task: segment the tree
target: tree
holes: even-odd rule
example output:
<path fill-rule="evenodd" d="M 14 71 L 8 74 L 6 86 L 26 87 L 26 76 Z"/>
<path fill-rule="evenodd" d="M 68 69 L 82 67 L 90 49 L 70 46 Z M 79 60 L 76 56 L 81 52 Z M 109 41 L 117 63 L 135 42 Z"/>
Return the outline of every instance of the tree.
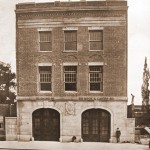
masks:
<path fill-rule="evenodd" d="M 149 88 L 149 84 L 150 74 L 149 69 L 147 65 L 147 58 L 145 58 L 144 70 L 143 75 L 143 83 L 141 89 L 142 96 L 143 102 L 142 100 L 143 109 L 146 109 L 146 111 L 149 107 L 149 95 L 150 91 Z"/>
<path fill-rule="evenodd" d="M 16 99 L 16 74 L 12 72 L 11 71 L 11 66 L 8 64 L 1 62 L 0 63 L 0 103 L 3 104 L 1 103 L 6 104 L 13 104 L 15 99 Z"/>

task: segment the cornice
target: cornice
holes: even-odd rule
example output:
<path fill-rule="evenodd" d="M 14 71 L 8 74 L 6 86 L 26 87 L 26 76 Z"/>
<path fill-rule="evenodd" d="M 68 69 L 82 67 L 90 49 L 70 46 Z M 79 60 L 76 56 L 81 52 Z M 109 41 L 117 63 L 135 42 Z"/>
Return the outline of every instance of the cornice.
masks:
<path fill-rule="evenodd" d="M 79 18 L 75 18 L 77 19 L 71 18 L 65 18 L 65 17 L 61 19 L 62 18 L 46 19 L 34 19 L 22 20 L 18 20 L 17 23 L 18 28 L 43 28 L 41 27 L 47 28 L 60 27 L 64 27 L 64 23 L 66 28 L 67 27 L 74 26 L 74 28 L 77 28 L 79 26 L 95 26 L 93 27 L 102 26 L 125 26 L 126 24 L 126 18 L 125 16 L 119 17 L 93 17 L 87 16 L 89 17 Z"/>
<path fill-rule="evenodd" d="M 49 28 L 62 27 L 63 29 L 64 25 L 65 23 L 65 27 L 71 27 L 69 26 L 80 27 L 78 26 L 82 27 L 80 26 L 86 27 L 93 26 L 97 27 L 98 26 L 104 26 L 102 27 L 109 26 L 126 26 L 126 21 L 96 21 L 92 22 L 89 21 L 85 22 L 66 22 L 68 23 L 60 22 L 46 23 L 42 22 L 44 23 L 25 23 L 21 22 L 17 23 L 18 28 L 42 28 L 40 27 L 45 28 Z"/>
<path fill-rule="evenodd" d="M 101 18 L 100 20 L 118 20 L 121 18 L 123 18 L 123 20 L 126 20 L 126 12 L 122 10 L 118 11 L 102 11 L 98 10 L 88 11 L 90 10 L 84 11 L 77 10 L 75 11 L 64 11 L 60 12 L 60 11 L 45 12 L 29 13 L 21 13 L 17 14 L 17 22 L 19 21 L 36 20 L 40 19 L 44 20 L 52 19 L 51 22 L 55 22 L 54 21 L 58 22 L 62 21 L 63 22 L 69 22 L 70 20 L 74 21 L 76 20 L 73 20 L 75 17 L 75 19 L 80 21 L 81 19 L 86 18 L 88 21 L 88 18 L 92 18 L 97 19 L 98 17 Z M 113 19 L 108 19 L 111 18 Z"/>
<path fill-rule="evenodd" d="M 40 22 L 38 23 L 43 22 L 43 23 L 46 22 L 44 23 L 49 22 L 70 22 L 75 21 L 73 22 L 84 21 L 124 21 L 126 20 L 126 16 L 124 15 L 120 17 L 110 17 L 112 16 L 106 17 L 101 16 L 95 17 L 97 16 L 93 17 L 90 17 L 90 16 L 82 18 L 76 18 L 76 20 L 70 18 L 70 19 L 63 17 L 65 18 L 61 18 L 57 19 L 59 18 L 55 18 L 49 19 L 51 18 L 47 19 L 34 19 L 22 20 L 18 20 L 18 22 L 27 23 L 35 23 Z"/>
<path fill-rule="evenodd" d="M 40 8 L 24 9 L 19 9 L 15 10 L 16 14 L 23 13 L 39 13 L 43 12 L 41 13 L 46 12 L 65 12 L 63 11 L 67 12 L 80 11 L 95 11 L 106 10 L 104 11 L 113 10 L 119 10 L 124 11 L 122 10 L 126 10 L 129 8 L 126 6 L 94 6 L 94 7 L 92 6 L 90 7 L 60 7 Z"/>

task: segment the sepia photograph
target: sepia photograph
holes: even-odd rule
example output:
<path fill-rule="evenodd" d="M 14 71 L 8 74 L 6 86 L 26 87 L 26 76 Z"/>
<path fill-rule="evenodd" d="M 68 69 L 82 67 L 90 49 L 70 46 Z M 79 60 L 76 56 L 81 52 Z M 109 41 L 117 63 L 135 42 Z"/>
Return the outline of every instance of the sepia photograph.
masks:
<path fill-rule="evenodd" d="M 11 150 L 21 149 L 54 150 L 146 150 L 150 149 L 150 47 L 150 0 L 0 0 L 0 149 Z"/>

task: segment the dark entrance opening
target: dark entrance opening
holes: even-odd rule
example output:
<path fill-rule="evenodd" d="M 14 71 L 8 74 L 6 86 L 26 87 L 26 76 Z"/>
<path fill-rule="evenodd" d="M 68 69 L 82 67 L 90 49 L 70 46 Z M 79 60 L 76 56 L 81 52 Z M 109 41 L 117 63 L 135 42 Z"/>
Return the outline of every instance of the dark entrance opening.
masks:
<path fill-rule="evenodd" d="M 82 137 L 83 141 L 90 142 L 109 142 L 110 136 L 110 121 L 111 117 L 109 112 L 105 110 L 101 109 L 91 109 L 84 111 L 82 114 Z"/>
<path fill-rule="evenodd" d="M 33 133 L 34 140 L 39 141 L 59 141 L 60 135 L 60 116 L 59 112 L 56 111 L 56 110 L 48 108 L 43 108 L 41 109 L 37 109 L 37 110 L 33 112 L 32 117 Z"/>

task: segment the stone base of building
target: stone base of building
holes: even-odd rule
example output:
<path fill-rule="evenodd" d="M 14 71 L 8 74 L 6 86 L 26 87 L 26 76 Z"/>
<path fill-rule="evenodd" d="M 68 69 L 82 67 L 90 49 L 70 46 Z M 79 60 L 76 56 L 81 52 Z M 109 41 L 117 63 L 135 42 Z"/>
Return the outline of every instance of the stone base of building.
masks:
<path fill-rule="evenodd" d="M 61 142 L 82 142 L 83 141 L 81 137 L 81 136 L 74 135 L 74 136 L 61 136 L 59 140 Z M 75 140 L 74 138 L 75 137 Z"/>
<path fill-rule="evenodd" d="M 132 137 L 128 136 L 124 137 L 126 136 L 122 137 L 121 135 L 120 139 L 120 143 L 135 143 L 134 134 Z M 116 138 L 117 137 L 111 137 L 110 142 L 111 143 L 117 143 Z"/>
<path fill-rule="evenodd" d="M 17 135 L 19 136 L 13 135 L 7 135 L 6 141 L 26 141 L 24 142 L 34 141 L 34 138 L 29 135 Z M 62 136 L 64 137 L 60 137 L 58 142 L 62 142 L 60 143 L 67 142 L 76 142 L 74 143 L 78 142 L 76 143 L 81 142 L 85 142 L 82 138 L 78 136 L 79 137 L 75 136 L 77 137 L 76 140 L 72 141 L 72 137 L 70 136 Z M 133 143 L 135 142 L 134 137 L 121 137 L 120 139 L 120 143 L 126 143 L 130 142 L 128 143 Z M 116 137 L 111 137 L 109 141 L 109 143 L 116 143 Z"/>
<path fill-rule="evenodd" d="M 33 141 L 32 135 L 18 135 L 17 138 L 18 136 L 18 141 Z"/>
<path fill-rule="evenodd" d="M 45 113 L 46 112 L 50 112 L 49 115 L 54 112 L 58 115 L 58 119 L 55 118 L 59 124 L 58 128 L 54 128 L 58 134 L 56 137 L 47 138 L 46 141 L 50 141 L 54 141 L 67 142 L 73 142 L 71 141 L 78 142 L 103 142 L 103 141 L 116 143 L 115 133 L 116 135 L 116 129 L 119 127 L 121 131 L 121 135 L 120 142 L 134 142 L 134 134 L 135 120 L 131 118 L 126 118 L 127 112 L 127 104 L 125 100 L 121 100 L 115 99 L 113 101 L 109 101 L 105 99 L 105 100 L 75 101 L 51 101 L 47 100 L 29 101 L 26 100 L 18 101 L 18 118 L 6 118 L 6 140 L 32 141 L 44 141 L 42 137 L 36 135 L 36 132 L 42 128 L 36 130 L 35 126 L 38 126 L 34 117 L 36 114 L 41 114 L 40 111 Z M 91 137 L 95 138 L 93 134 L 100 131 L 103 132 L 101 128 L 102 124 L 98 124 L 93 131 L 90 127 L 94 128 L 95 127 L 88 124 L 88 127 L 84 127 L 87 125 L 84 121 L 84 116 L 92 112 L 94 117 L 96 115 L 93 113 L 100 113 L 101 117 L 108 114 L 110 119 L 106 122 L 110 122 L 107 129 L 108 133 L 107 138 L 102 136 L 101 134 L 99 135 L 102 140 L 98 139 L 93 140 Z M 44 122 L 40 122 L 40 127 L 43 127 Z M 93 120 L 87 120 L 92 123 Z M 103 119 L 100 121 L 103 122 Z M 50 118 L 45 118 L 48 119 Z M 55 132 L 54 135 L 55 137 Z"/>

